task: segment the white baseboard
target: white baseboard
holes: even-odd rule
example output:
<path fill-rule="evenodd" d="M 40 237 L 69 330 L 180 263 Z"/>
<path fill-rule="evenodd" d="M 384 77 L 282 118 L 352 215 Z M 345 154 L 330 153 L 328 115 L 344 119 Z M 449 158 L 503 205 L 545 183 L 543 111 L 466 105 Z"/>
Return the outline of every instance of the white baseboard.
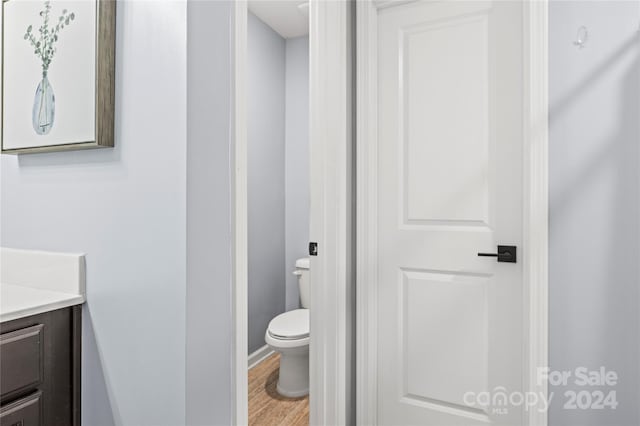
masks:
<path fill-rule="evenodd" d="M 274 353 L 274 352 L 268 345 L 264 345 L 264 346 L 255 351 L 248 356 L 248 369 L 252 368 L 268 357 Z"/>

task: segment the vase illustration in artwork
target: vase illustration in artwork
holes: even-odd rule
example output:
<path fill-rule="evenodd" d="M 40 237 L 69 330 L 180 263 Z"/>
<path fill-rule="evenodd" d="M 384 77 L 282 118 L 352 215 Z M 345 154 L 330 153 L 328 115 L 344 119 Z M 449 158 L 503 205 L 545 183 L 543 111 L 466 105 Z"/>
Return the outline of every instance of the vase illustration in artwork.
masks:
<path fill-rule="evenodd" d="M 32 125 L 35 132 L 39 135 L 46 135 L 53 129 L 55 118 L 55 95 L 48 77 L 49 68 L 57 50 L 56 45 L 59 39 L 60 31 L 70 24 L 75 18 L 75 14 L 64 9 L 58 19 L 50 20 L 51 8 L 51 1 L 44 1 L 44 7 L 39 14 L 42 18 L 43 22 L 38 30 L 38 34 L 37 38 L 31 24 L 27 29 L 23 39 L 28 41 L 34 50 L 34 53 L 41 63 L 42 69 L 42 78 L 37 86 L 32 109 Z"/>
<path fill-rule="evenodd" d="M 55 116 L 55 95 L 46 73 L 44 73 L 42 79 L 37 87 L 33 105 L 32 116 L 32 121 L 33 127 L 37 134 L 41 135 L 45 135 L 49 133 L 53 127 Z"/>

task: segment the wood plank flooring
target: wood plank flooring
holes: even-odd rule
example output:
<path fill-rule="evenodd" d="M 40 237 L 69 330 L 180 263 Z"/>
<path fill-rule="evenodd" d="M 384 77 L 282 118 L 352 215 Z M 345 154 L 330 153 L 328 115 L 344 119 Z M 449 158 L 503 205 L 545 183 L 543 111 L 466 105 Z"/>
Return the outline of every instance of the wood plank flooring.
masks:
<path fill-rule="evenodd" d="M 300 398 L 286 398 L 278 394 L 276 388 L 279 370 L 279 354 L 273 354 L 250 370 L 248 375 L 249 405 L 249 426 L 309 426 L 309 403 L 308 396 Z"/>

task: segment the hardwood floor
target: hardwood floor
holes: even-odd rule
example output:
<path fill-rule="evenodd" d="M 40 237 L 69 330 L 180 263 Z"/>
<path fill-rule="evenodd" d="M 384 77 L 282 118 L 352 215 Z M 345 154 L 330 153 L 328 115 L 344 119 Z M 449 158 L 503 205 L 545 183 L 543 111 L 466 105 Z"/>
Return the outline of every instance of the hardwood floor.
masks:
<path fill-rule="evenodd" d="M 273 354 L 250 370 L 248 375 L 249 405 L 249 426 L 309 426 L 309 403 L 308 396 L 300 398 L 286 398 L 278 394 L 276 388 L 279 370 L 279 354 Z"/>

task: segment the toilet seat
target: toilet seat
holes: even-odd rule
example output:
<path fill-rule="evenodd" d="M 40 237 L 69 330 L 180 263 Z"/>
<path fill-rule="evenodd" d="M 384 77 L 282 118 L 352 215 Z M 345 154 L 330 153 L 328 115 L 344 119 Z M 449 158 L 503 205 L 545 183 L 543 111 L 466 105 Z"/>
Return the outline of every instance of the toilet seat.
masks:
<path fill-rule="evenodd" d="M 267 334 L 273 339 L 281 341 L 298 341 L 304 339 L 308 339 L 309 335 L 309 309 L 297 309 L 283 313 L 277 316 L 270 321 L 267 331 Z"/>

